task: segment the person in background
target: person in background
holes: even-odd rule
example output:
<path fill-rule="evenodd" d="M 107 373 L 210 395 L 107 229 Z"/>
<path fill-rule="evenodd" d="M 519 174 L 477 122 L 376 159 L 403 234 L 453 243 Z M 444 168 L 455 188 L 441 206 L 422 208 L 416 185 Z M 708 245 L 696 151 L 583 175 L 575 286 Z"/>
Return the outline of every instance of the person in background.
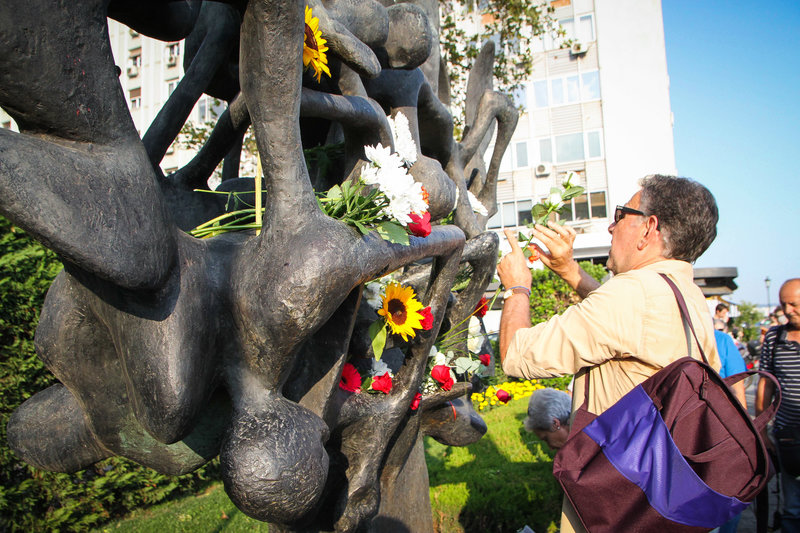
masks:
<path fill-rule="evenodd" d="M 664 274 L 677 285 L 684 298 L 700 344 L 712 367 L 720 369 L 711 318 L 705 297 L 694 282 L 692 264 L 715 239 L 718 210 L 713 196 L 702 184 L 683 178 L 655 175 L 642 179 L 641 188 L 624 206 L 617 206 L 610 226 L 611 244 L 607 266 L 615 276 L 601 285 L 573 260 L 572 247 L 577 233 L 568 225 L 535 226 L 532 233 L 548 250 L 536 246 L 541 261 L 569 284 L 584 300 L 545 322 L 531 326 L 529 297 L 532 276 L 515 234 L 509 229 L 504 230 L 512 249 L 498 264 L 500 281 L 507 289 L 500 324 L 499 349 L 504 372 L 511 377 L 540 378 L 577 374 L 573 391 L 573 413 L 583 404 L 587 381 L 590 377 L 588 410 L 598 415 L 613 405 L 624 395 L 668 364 L 687 355 L 687 339 L 674 293 L 660 274 Z M 562 509 L 561 532 L 584 531 L 583 526 L 569 501 L 565 499 Z M 701 358 L 697 344 L 692 339 L 690 356 Z"/>
<path fill-rule="evenodd" d="M 775 418 L 773 432 L 776 438 L 780 469 L 780 476 L 783 499 L 781 532 L 786 533 L 800 533 L 800 468 L 797 464 L 800 454 L 795 447 L 800 447 L 800 278 L 792 278 L 783 283 L 779 292 L 780 304 L 787 321 L 784 325 L 773 326 L 767 332 L 763 341 L 759 368 L 774 375 L 781 387 L 781 401 Z M 758 384 L 755 407 L 757 416 L 771 404 L 775 392 L 773 382 L 761 378 Z M 768 438 L 765 428 L 764 440 L 770 448 L 774 446 Z"/>
<path fill-rule="evenodd" d="M 714 317 L 715 320 L 721 320 L 727 324 L 729 319 L 729 306 L 724 303 L 720 303 L 716 305 Z"/>
<path fill-rule="evenodd" d="M 569 394 L 556 389 L 547 388 L 534 391 L 530 399 L 526 418 L 523 425 L 527 431 L 535 433 L 539 439 L 547 443 L 550 448 L 557 451 L 564 445 L 568 437 L 570 429 L 570 420 L 572 400 Z"/>
<path fill-rule="evenodd" d="M 727 332 L 727 324 L 720 319 L 714 319 L 715 337 L 721 365 L 719 373 L 722 378 L 746 371 L 746 366 L 744 361 L 732 338 Z M 735 395 L 746 409 L 747 407 L 744 384 L 744 382 L 740 381 L 731 387 Z"/>
<path fill-rule="evenodd" d="M 732 338 L 727 332 L 727 323 L 718 317 L 713 320 L 715 330 L 714 334 L 721 363 L 720 376 L 724 378 L 739 373 L 746 371 L 746 366 L 741 354 L 737 348 Z M 741 516 L 740 513 L 718 528 L 718 533 L 736 533 Z M 740 381 L 731 386 L 731 389 L 744 408 L 747 409 L 744 381 Z"/>

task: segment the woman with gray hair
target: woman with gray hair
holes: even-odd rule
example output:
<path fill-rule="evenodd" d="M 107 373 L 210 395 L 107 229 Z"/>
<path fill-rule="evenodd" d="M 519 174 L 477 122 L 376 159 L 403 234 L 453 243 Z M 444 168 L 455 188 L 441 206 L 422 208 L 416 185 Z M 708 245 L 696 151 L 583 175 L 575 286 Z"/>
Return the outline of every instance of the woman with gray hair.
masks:
<path fill-rule="evenodd" d="M 547 443 L 550 448 L 557 451 L 564 445 L 569 434 L 572 400 L 570 396 L 562 391 L 550 388 L 535 390 L 529 401 L 528 414 L 524 422 L 525 429 L 535 433 L 537 437 Z"/>

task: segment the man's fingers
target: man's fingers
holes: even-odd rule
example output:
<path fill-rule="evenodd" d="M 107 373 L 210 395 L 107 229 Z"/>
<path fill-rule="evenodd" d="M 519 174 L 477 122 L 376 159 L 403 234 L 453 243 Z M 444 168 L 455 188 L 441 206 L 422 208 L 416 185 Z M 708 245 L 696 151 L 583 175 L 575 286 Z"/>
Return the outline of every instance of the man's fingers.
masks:
<path fill-rule="evenodd" d="M 517 252 L 521 253 L 521 249 L 518 242 L 517 237 L 513 230 L 507 229 L 503 229 L 504 233 L 511 247 L 512 253 Z"/>

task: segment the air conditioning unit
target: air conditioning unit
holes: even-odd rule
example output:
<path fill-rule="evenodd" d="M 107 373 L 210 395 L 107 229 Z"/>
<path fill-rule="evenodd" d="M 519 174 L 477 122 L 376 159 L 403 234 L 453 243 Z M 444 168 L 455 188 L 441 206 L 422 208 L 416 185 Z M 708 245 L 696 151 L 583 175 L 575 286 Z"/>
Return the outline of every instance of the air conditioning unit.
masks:
<path fill-rule="evenodd" d="M 178 60 L 178 59 L 176 55 L 169 55 L 167 61 L 167 65 L 168 67 L 172 67 L 176 65 Z"/>
<path fill-rule="evenodd" d="M 535 168 L 535 172 L 536 176 L 541 177 L 549 176 L 552 171 L 552 165 L 548 163 L 539 163 Z"/>
<path fill-rule="evenodd" d="M 577 41 L 572 44 L 570 51 L 571 55 L 581 55 L 587 53 L 587 45 Z"/>
<path fill-rule="evenodd" d="M 127 67 L 127 73 L 128 77 L 134 77 L 138 76 L 138 67 L 136 66 L 131 66 Z"/>

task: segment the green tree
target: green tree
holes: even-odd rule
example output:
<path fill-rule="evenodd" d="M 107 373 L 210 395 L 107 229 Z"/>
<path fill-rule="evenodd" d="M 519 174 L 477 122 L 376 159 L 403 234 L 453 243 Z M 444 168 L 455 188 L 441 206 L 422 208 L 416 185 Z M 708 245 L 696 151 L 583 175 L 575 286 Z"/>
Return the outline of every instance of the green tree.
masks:
<path fill-rule="evenodd" d="M 746 342 L 751 340 L 758 339 L 760 333 L 758 323 L 766 317 L 758 310 L 755 304 L 748 302 L 743 302 L 738 305 L 738 316 L 734 317 L 733 321 L 734 327 L 741 329 L 743 336 L 743 341 Z"/>
<path fill-rule="evenodd" d="M 579 296 L 570 288 L 568 284 L 550 270 L 545 268 L 532 271 L 531 304 L 531 320 L 533 325 L 543 322 L 554 316 L 563 312 L 571 305 L 580 301 Z M 603 265 L 595 265 L 588 261 L 581 261 L 580 266 L 596 280 L 600 281 L 609 273 Z"/>

